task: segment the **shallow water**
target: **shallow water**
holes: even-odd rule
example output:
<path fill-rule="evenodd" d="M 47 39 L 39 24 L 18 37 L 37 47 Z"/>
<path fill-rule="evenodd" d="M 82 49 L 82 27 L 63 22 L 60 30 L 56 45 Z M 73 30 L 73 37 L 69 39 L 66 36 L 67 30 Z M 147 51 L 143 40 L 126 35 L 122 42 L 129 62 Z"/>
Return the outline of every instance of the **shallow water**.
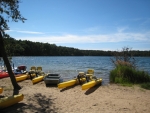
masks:
<path fill-rule="evenodd" d="M 90 68 L 94 69 L 95 73 L 95 76 L 103 78 L 103 84 L 108 84 L 109 82 L 109 75 L 110 71 L 114 68 L 114 66 L 110 59 L 111 57 L 107 57 L 95 56 L 97 57 L 89 56 L 77 56 L 79 57 L 73 56 L 57 56 L 51 57 L 53 56 L 47 57 L 35 57 L 29 56 L 31 57 L 27 57 L 21 56 L 23 57 L 14 57 L 13 56 L 12 61 L 16 67 L 20 65 L 25 65 L 27 66 L 27 70 L 30 70 L 30 67 L 33 66 L 42 66 L 44 72 L 48 73 L 52 73 L 59 74 L 64 78 L 67 79 L 71 79 L 75 76 L 77 76 L 79 72 L 85 72 Z M 150 73 L 150 57 L 135 57 L 135 58 L 137 62 L 137 67 L 141 70 L 148 71 L 146 72 Z"/>

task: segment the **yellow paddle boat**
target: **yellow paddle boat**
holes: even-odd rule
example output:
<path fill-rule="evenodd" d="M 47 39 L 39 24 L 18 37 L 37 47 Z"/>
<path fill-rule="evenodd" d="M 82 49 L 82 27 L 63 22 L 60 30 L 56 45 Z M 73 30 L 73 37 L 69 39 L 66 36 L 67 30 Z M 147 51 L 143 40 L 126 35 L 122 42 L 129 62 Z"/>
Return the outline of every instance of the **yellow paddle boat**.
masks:
<path fill-rule="evenodd" d="M 17 103 L 23 100 L 24 96 L 23 94 L 19 94 L 19 95 L 10 96 L 8 97 L 0 98 L 0 109 L 2 109 L 8 107 Z"/>

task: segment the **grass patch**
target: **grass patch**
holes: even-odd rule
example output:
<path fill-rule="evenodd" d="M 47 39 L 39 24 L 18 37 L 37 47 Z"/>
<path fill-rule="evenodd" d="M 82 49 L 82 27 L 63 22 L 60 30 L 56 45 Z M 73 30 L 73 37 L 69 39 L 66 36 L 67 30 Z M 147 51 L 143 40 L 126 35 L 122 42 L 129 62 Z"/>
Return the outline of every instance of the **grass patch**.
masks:
<path fill-rule="evenodd" d="M 145 89 L 150 90 L 150 81 L 149 83 L 145 83 L 141 84 L 141 87 Z"/>
<path fill-rule="evenodd" d="M 131 50 L 132 49 L 128 47 L 124 47 L 123 46 L 122 51 L 116 51 L 112 54 L 114 54 L 114 58 L 111 58 L 112 63 L 115 65 L 115 69 L 110 72 L 110 74 L 109 78 L 111 83 L 118 83 L 124 86 L 140 85 L 141 87 L 146 89 L 150 89 L 150 76 L 147 72 L 141 71 L 136 69 L 136 61 Z"/>
<path fill-rule="evenodd" d="M 136 70 L 136 69 L 126 65 L 117 65 L 115 69 L 110 72 L 110 74 L 109 78 L 111 83 L 118 83 L 124 86 L 131 86 L 135 84 L 139 84 L 141 87 L 145 89 L 149 89 L 150 91 L 150 75 L 147 75 L 149 74 L 143 71 Z"/>

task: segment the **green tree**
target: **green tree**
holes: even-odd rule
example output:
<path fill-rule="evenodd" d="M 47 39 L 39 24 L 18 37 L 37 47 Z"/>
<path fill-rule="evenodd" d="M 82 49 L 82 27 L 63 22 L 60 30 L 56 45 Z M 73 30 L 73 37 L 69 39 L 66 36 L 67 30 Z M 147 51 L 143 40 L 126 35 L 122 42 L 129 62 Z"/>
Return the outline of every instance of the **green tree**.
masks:
<path fill-rule="evenodd" d="M 19 5 L 20 1 L 18 0 L 0 0 L 0 15 L 1 13 L 0 18 L 0 46 L 1 44 L 0 49 L 0 51 L 2 55 L 3 59 L 8 71 L 12 84 L 14 88 L 14 90 L 20 90 L 21 88 L 17 83 L 13 72 L 12 71 L 11 66 L 7 57 L 7 56 L 4 46 L 3 37 L 7 36 L 6 35 L 5 30 L 9 30 L 8 23 L 11 18 L 12 20 L 12 21 L 16 22 L 20 21 L 25 22 L 23 21 L 27 19 L 23 18 L 18 9 L 19 9 Z"/>

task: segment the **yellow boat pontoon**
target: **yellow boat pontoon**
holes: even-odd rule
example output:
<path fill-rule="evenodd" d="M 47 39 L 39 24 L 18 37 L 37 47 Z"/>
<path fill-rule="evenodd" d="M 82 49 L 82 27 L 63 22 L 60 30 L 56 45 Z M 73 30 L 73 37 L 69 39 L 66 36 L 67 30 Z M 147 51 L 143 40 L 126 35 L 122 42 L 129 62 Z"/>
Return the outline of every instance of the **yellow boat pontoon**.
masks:
<path fill-rule="evenodd" d="M 16 95 L 8 97 L 0 98 L 0 109 L 2 109 L 8 107 L 17 103 L 23 100 L 24 96 L 23 94 L 18 94 L 20 95 Z"/>
<path fill-rule="evenodd" d="M 79 84 L 79 80 L 77 78 L 75 79 L 64 82 L 58 84 L 58 88 L 64 88 L 78 84 Z M 81 78 L 80 80 L 82 83 L 86 81 L 86 78 Z"/>
<path fill-rule="evenodd" d="M 32 83 L 34 84 L 39 82 L 42 81 L 43 81 L 44 76 L 42 75 L 37 77 L 36 77 L 32 79 Z"/>
<path fill-rule="evenodd" d="M 58 88 L 64 88 L 78 84 L 84 83 L 86 80 L 85 75 L 84 77 L 85 73 L 83 72 L 78 72 L 80 73 L 76 76 L 78 77 L 72 80 L 66 81 L 58 84 Z"/>
<path fill-rule="evenodd" d="M 97 85 L 101 84 L 102 80 L 102 78 L 98 78 L 100 79 L 96 79 L 86 83 L 82 85 L 82 90 L 88 89 Z"/>
<path fill-rule="evenodd" d="M 27 79 L 28 77 L 28 75 L 24 74 L 26 75 L 18 76 L 20 77 L 15 77 L 17 82 L 19 82 Z"/>

